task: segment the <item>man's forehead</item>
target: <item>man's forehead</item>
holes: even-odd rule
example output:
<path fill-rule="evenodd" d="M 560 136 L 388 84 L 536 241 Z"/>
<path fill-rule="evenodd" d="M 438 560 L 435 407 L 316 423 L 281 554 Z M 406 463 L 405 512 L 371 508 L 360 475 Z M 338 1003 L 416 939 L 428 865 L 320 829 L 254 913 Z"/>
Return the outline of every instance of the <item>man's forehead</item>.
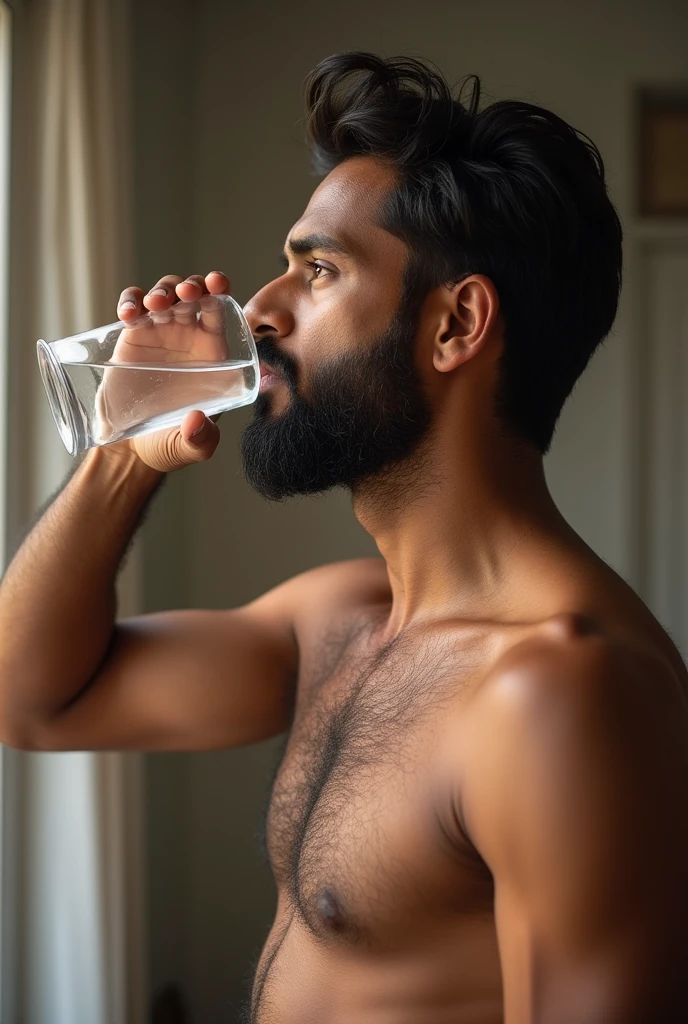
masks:
<path fill-rule="evenodd" d="M 307 210 L 313 205 L 339 205 L 348 206 L 362 202 L 373 207 L 378 205 L 393 186 L 396 176 L 391 168 L 370 157 L 354 157 L 343 162 L 333 169 L 316 188 L 308 205 Z"/>
<path fill-rule="evenodd" d="M 379 224 L 378 218 L 380 205 L 394 183 L 394 173 L 369 157 L 350 159 L 339 165 L 325 177 L 315 190 L 302 216 L 289 233 L 290 238 L 320 232 L 353 242 L 364 232 Z"/>

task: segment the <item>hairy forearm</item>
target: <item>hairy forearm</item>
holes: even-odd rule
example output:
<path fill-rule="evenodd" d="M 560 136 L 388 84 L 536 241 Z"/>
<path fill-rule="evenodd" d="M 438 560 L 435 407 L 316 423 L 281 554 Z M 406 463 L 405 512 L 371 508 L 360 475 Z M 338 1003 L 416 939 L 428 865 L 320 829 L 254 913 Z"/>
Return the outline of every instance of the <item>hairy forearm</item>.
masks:
<path fill-rule="evenodd" d="M 86 686 L 104 658 L 112 636 L 117 609 L 115 583 L 118 570 L 148 504 L 166 475 L 148 468 L 136 455 L 119 457 L 98 448 L 91 449 L 27 535 L 8 566 L 0 587 L 0 742 L 11 742 L 70 703 Z"/>

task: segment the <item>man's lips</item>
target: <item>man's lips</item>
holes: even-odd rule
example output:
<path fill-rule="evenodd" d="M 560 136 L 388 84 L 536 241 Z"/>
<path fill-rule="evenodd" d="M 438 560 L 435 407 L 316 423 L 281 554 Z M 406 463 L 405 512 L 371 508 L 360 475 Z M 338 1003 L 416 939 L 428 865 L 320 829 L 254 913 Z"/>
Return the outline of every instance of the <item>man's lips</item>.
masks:
<path fill-rule="evenodd" d="M 261 379 L 260 380 L 260 391 L 282 380 L 281 375 L 265 364 L 261 363 L 260 368 Z"/>

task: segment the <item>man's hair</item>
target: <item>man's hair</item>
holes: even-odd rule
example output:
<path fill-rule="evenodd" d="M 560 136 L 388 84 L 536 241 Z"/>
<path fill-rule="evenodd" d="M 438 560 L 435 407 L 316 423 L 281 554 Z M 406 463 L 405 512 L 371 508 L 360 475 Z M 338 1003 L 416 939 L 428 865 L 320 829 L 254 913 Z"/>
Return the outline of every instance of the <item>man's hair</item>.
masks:
<path fill-rule="evenodd" d="M 381 225 L 410 246 L 404 285 L 421 302 L 429 290 L 476 273 L 491 278 L 497 290 L 506 333 L 494 408 L 508 431 L 547 452 L 563 404 L 599 343 L 608 335 L 616 314 L 621 284 L 622 230 L 618 215 L 608 195 L 601 153 L 588 137 L 545 108 L 516 100 L 497 101 L 479 111 L 481 80 L 474 74 L 472 95 L 467 105 L 455 98 L 446 80 L 431 64 L 412 58 L 384 59 L 369 52 L 344 52 L 328 57 L 311 72 L 306 83 L 309 139 L 315 172 L 325 174 L 350 157 L 368 155 L 393 165 L 399 180 L 383 204 Z"/>

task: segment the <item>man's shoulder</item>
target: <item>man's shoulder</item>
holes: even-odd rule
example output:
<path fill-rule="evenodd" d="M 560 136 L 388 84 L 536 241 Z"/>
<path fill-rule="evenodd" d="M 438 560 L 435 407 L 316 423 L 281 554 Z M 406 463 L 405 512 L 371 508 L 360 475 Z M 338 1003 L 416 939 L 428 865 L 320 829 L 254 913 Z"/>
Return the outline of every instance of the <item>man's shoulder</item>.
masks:
<path fill-rule="evenodd" d="M 566 616 L 547 622 L 547 628 L 510 649 L 491 670 L 475 696 L 457 742 L 459 754 L 456 799 L 464 835 L 475 845 L 507 815 L 528 769 L 543 773 L 551 792 L 564 792 L 566 781 L 594 774 L 597 784 L 605 785 L 605 778 L 630 779 L 641 760 L 646 774 L 661 761 L 669 772 L 684 773 L 688 766 L 688 704 L 682 682 L 661 652 L 644 640 L 636 644 L 610 638 L 597 630 L 582 628 L 576 617 Z"/>
<path fill-rule="evenodd" d="M 685 702 L 685 685 L 661 649 L 648 637 L 623 637 L 609 635 L 582 613 L 568 612 L 556 615 L 542 623 L 537 631 L 505 651 L 491 668 L 480 687 L 475 714 L 486 714 L 509 706 L 523 714 L 537 714 L 541 708 L 567 704 L 598 709 L 660 696 L 664 691 L 670 697 L 681 696 Z"/>
<path fill-rule="evenodd" d="M 341 594 L 364 597 L 371 595 L 383 595 L 389 592 L 389 583 L 386 564 L 382 558 L 370 557 L 364 557 L 330 562 L 316 566 L 293 577 L 291 581 L 294 585 L 302 588 L 305 595 L 309 593 L 321 596 L 331 592 L 333 597 Z"/>
<path fill-rule="evenodd" d="M 356 612 L 376 603 L 383 603 L 391 598 L 391 594 L 385 561 L 381 558 L 369 557 L 343 560 L 320 565 L 293 577 L 290 583 L 297 595 L 298 612 L 295 618 L 297 633 L 305 641 L 320 621 L 336 621 L 341 614 Z"/>
<path fill-rule="evenodd" d="M 540 631 L 509 649 L 491 669 L 471 702 L 469 715 L 462 727 L 461 788 L 472 787 L 489 767 L 489 749 L 509 749 L 515 759 L 539 755 L 553 764 L 569 757 L 574 761 L 591 743 L 615 752 L 621 762 L 636 759 L 640 748 L 650 758 L 671 747 L 679 761 L 688 747 L 688 702 L 684 677 L 680 678 L 662 651 L 645 636 L 635 641 L 610 637 L 578 616 L 568 614 L 548 620 Z"/>
<path fill-rule="evenodd" d="M 676 680 L 675 670 L 665 653 L 648 635 L 622 635 L 605 631 L 582 613 L 569 612 L 556 615 L 541 624 L 541 628 L 520 643 L 507 650 L 492 668 L 486 687 L 498 693 L 515 685 L 519 690 L 529 691 L 534 699 L 552 697 L 559 693 L 582 699 L 600 694 L 623 696 L 623 689 L 632 682 L 669 683 Z"/>

